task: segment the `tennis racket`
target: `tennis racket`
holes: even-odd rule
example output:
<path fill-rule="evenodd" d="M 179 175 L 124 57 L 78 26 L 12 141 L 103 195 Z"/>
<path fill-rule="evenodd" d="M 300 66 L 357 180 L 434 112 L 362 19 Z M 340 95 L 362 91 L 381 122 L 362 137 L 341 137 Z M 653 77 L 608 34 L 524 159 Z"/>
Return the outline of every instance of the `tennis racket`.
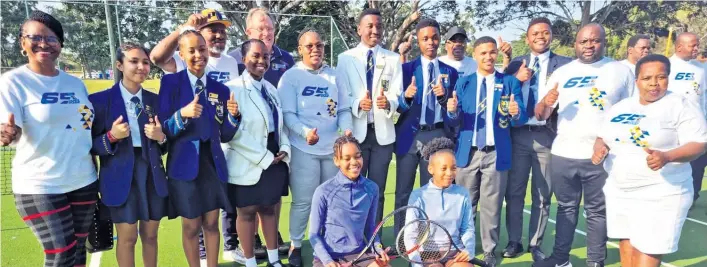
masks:
<path fill-rule="evenodd" d="M 355 259 L 350 262 L 345 262 L 341 263 L 341 267 L 354 267 L 358 266 L 357 264 L 375 259 L 375 256 L 368 256 L 366 252 L 370 251 L 378 255 L 385 253 L 384 248 L 376 248 L 374 245 L 376 236 L 380 234 L 382 236 L 384 228 L 392 228 L 395 224 L 396 221 L 400 221 L 400 224 L 404 223 L 406 214 L 413 214 L 417 218 L 427 221 L 428 217 L 424 210 L 416 206 L 403 206 L 386 215 L 376 227 L 374 231 L 368 240 L 366 247 L 359 253 Z M 393 258 L 397 254 L 392 250 L 386 253 Z"/>
<path fill-rule="evenodd" d="M 398 234 L 396 241 L 396 248 L 398 256 L 411 263 L 425 265 L 429 264 L 440 263 L 445 260 L 451 260 L 451 258 L 447 258 L 453 250 L 458 253 L 463 252 L 453 241 L 451 236 L 446 228 L 434 221 L 422 219 L 418 219 L 410 222 L 405 225 Z M 483 267 L 488 265 L 484 262 L 475 258 L 471 258 L 470 263 Z"/>

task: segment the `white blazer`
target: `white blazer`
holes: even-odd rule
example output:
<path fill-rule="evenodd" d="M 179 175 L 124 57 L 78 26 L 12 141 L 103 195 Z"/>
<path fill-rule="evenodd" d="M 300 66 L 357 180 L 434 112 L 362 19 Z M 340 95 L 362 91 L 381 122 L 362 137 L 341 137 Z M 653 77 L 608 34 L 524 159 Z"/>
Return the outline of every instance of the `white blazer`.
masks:
<path fill-rule="evenodd" d="M 379 144 L 386 145 L 395 142 L 395 131 L 393 117 L 398 106 L 398 98 L 403 90 L 402 81 L 402 66 L 399 54 L 384 49 L 379 46 L 374 47 L 375 55 L 372 95 L 371 99 L 373 103 L 372 107 L 376 137 Z M 346 90 L 349 95 L 353 117 L 353 133 L 355 138 L 361 142 L 365 140 L 367 132 L 368 112 L 359 109 L 359 102 L 365 95 L 367 91 L 366 76 L 366 64 L 368 48 L 360 43 L 358 46 L 346 51 L 338 56 L 337 76 L 336 82 L 339 90 Z M 388 90 L 384 93 L 390 104 L 389 110 L 379 109 L 375 104 L 375 100 L 380 93 L 380 89 L 384 80 L 388 82 Z"/>
<path fill-rule="evenodd" d="M 261 91 L 252 84 L 253 78 L 245 71 L 241 76 L 226 83 L 232 93 L 233 92 L 241 114 L 240 126 L 234 138 L 224 147 L 229 175 L 229 183 L 240 185 L 254 185 L 259 181 L 262 171 L 270 166 L 275 156 L 267 148 L 267 141 L 269 132 L 267 116 L 271 116 L 261 95 Z M 288 152 L 283 161 L 289 165 L 291 152 L 289 139 L 284 127 L 281 103 L 275 87 L 264 79 L 261 80 L 278 109 L 278 128 L 280 143 L 280 151 Z"/>

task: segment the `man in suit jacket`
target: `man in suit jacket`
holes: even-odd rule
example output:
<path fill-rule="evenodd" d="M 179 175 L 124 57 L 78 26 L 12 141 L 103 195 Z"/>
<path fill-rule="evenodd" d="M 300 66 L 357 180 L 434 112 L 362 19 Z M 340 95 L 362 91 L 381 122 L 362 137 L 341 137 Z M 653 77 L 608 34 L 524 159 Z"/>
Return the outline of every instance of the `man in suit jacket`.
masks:
<path fill-rule="evenodd" d="M 351 103 L 354 137 L 361 142 L 361 148 L 363 156 L 363 165 L 361 174 L 372 180 L 379 186 L 379 200 L 376 218 L 376 222 L 380 221 L 383 214 L 384 195 L 390 160 L 391 162 L 396 136 L 393 120 L 393 116 L 398 106 L 398 96 L 402 90 L 402 70 L 399 55 L 383 48 L 378 44 L 382 39 L 383 26 L 380 11 L 376 9 L 365 9 L 359 17 L 358 33 L 361 38 L 361 42 L 358 46 L 339 55 L 336 78 L 336 83 L 339 90 L 348 92 Z"/>
<path fill-rule="evenodd" d="M 421 159 L 421 150 L 426 143 L 434 138 L 443 136 L 452 137 L 452 129 L 449 125 L 449 119 L 446 109 L 447 100 L 452 96 L 453 87 L 458 77 L 457 71 L 452 67 L 445 64 L 437 59 L 437 52 L 440 41 L 440 34 L 439 25 L 434 19 L 423 19 L 418 24 L 416 28 L 418 43 L 421 50 L 421 57 L 407 63 L 403 64 L 403 83 L 408 85 L 406 92 L 399 97 L 397 111 L 401 114 L 395 126 L 395 131 L 397 138 L 395 148 L 397 166 L 396 171 L 396 177 L 395 208 L 406 206 L 415 181 L 417 168 L 419 164 L 420 180 L 420 185 L 427 184 L 431 176 L 427 170 L 428 162 Z M 396 232 L 403 227 L 404 218 L 395 218 L 395 226 Z"/>
<path fill-rule="evenodd" d="M 551 22 L 546 18 L 540 18 L 532 19 L 527 29 L 526 41 L 532 53 L 513 59 L 505 73 L 513 75 L 522 82 L 523 101 L 526 107 L 526 113 L 529 119 L 525 126 L 511 129 L 512 147 L 512 165 L 510 170 L 507 189 L 505 193 L 506 207 L 506 226 L 509 238 L 509 242 L 503 253 L 503 258 L 513 258 L 519 256 L 524 250 L 521 241 L 526 190 L 529 178 L 529 174 L 532 168 L 532 204 L 529 228 L 529 238 L 528 251 L 532 253 L 533 259 L 540 260 L 545 257 L 540 248 L 549 216 L 551 199 L 551 192 L 550 179 L 548 175 L 551 145 L 555 136 L 555 131 L 552 125 L 543 120 L 539 120 L 534 117 L 534 109 L 538 99 L 550 89 L 547 85 L 547 81 L 553 71 L 572 60 L 570 58 L 554 54 L 549 49 L 552 39 Z"/>
<path fill-rule="evenodd" d="M 501 209 L 511 162 L 511 127 L 523 125 L 527 120 L 521 92 L 521 83 L 511 75 L 496 72 L 494 67 L 498 53 L 496 41 L 492 37 L 484 36 L 474 42 L 474 58 L 478 63 L 478 68 L 475 73 L 463 77 L 456 83 L 454 97 L 446 104 L 453 127 L 460 127 L 457 142 L 456 157 L 458 170 L 456 178 L 456 183 L 467 188 L 472 198 L 472 208 L 475 212 L 480 199 L 480 224 L 484 261 L 490 266 L 495 266 L 496 260 L 494 251 L 499 239 Z"/>

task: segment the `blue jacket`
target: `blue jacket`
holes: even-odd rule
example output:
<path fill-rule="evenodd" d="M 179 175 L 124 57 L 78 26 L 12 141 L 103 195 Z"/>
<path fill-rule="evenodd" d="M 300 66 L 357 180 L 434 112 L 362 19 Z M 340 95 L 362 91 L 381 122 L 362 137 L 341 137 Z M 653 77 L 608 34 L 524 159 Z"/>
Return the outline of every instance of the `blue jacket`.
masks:
<path fill-rule="evenodd" d="M 395 125 L 396 137 L 397 137 L 395 151 L 396 155 L 402 155 L 407 154 L 414 141 L 415 136 L 420 128 L 420 119 L 422 112 L 422 99 L 425 88 L 423 74 L 423 68 L 421 62 L 421 58 L 418 58 L 402 65 L 403 73 L 403 91 L 400 95 L 399 100 L 399 105 L 397 110 L 400 115 Z M 445 124 L 444 131 L 451 138 L 454 134 L 454 130 L 449 124 L 449 119 L 446 106 L 447 99 L 451 97 L 454 90 L 454 86 L 457 82 L 458 76 L 457 71 L 452 67 L 438 60 L 440 75 L 448 75 L 448 79 L 443 79 L 443 86 L 445 89 L 445 95 L 437 98 L 438 102 L 441 106 L 442 117 Z M 413 98 L 409 100 L 405 98 L 404 91 L 411 82 L 414 75 L 418 90 Z"/>
<path fill-rule="evenodd" d="M 120 206 L 127 200 L 131 186 L 135 156 L 133 150 L 132 138 L 128 137 L 112 145 L 107 138 L 107 133 L 111 128 L 114 121 L 121 115 L 126 122 L 128 117 L 125 107 L 125 101 L 122 97 L 119 83 L 116 83 L 112 88 L 90 95 L 89 99 L 95 109 L 95 117 L 92 130 L 93 144 L 91 151 L 93 155 L 98 155 L 100 160 L 99 181 L 99 187 L 102 201 L 108 206 Z M 143 151 L 143 155 L 150 164 L 155 188 L 158 195 L 164 197 L 168 195 L 165 172 L 161 157 L 165 151 L 157 142 L 146 137 L 143 130 L 140 130 L 140 134 Z M 158 107 L 158 95 L 142 89 L 142 101 L 145 109 L 152 111 L 153 117 Z M 139 120 L 141 129 L 143 129 L 147 120 Z"/>
<path fill-rule="evenodd" d="M 222 142 L 228 142 L 234 137 L 239 125 L 239 121 L 231 116 L 226 109 L 226 103 L 230 97 L 230 91 L 226 86 L 207 76 L 206 89 L 210 99 L 213 93 L 217 95 L 215 101 L 207 101 L 211 104 L 204 106 L 200 118 L 183 120 L 179 110 L 194 100 L 194 93 L 186 69 L 177 73 L 165 75 L 161 80 L 160 86 L 158 115 L 162 122 L 164 130 L 168 140 L 167 174 L 170 179 L 189 181 L 195 179 L 199 169 L 199 153 L 200 133 L 203 129 L 192 126 L 195 120 L 207 120 L 211 130 L 210 142 L 211 154 L 219 180 L 228 182 L 228 173 L 224 155 L 220 146 Z"/>
<path fill-rule="evenodd" d="M 521 91 L 521 82 L 513 76 L 496 72 L 495 74 L 493 107 L 487 109 L 495 111 L 493 114 L 494 140 L 497 154 L 496 165 L 497 170 L 502 171 L 510 169 L 511 165 L 511 145 L 510 126 L 521 126 L 525 124 L 528 119 L 526 114 Z M 478 72 L 471 74 L 459 79 L 456 85 L 458 104 L 457 116 L 449 120 L 454 127 L 460 127 L 457 139 L 456 159 L 458 167 L 467 167 L 470 161 L 470 152 L 474 135 L 477 105 L 477 78 Z M 502 106 L 506 108 L 510 98 L 510 94 L 514 95 L 514 100 L 518 103 L 519 109 L 519 114 L 513 119 L 509 114 L 503 115 L 501 111 Z M 495 87 L 502 85 L 502 88 Z"/>

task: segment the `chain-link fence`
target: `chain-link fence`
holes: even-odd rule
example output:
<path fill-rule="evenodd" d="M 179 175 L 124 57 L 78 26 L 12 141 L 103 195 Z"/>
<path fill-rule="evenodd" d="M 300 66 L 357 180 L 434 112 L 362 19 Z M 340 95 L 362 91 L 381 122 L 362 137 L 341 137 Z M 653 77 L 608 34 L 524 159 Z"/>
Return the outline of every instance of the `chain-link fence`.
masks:
<path fill-rule="evenodd" d="M 26 63 L 26 58 L 20 54 L 19 37 L 20 26 L 32 10 L 37 9 L 50 13 L 61 22 L 65 32 L 65 41 L 59 61 L 59 68 L 84 80 L 90 93 L 106 88 L 112 78 L 111 47 L 117 48 L 120 43 L 128 41 L 140 43 L 149 48 L 153 47 L 178 26 L 184 23 L 190 14 L 196 13 L 205 8 L 202 1 L 66 1 L 50 0 L 48 1 L 0 1 L 0 74 L 9 71 Z M 290 52 L 297 59 L 297 37 L 303 29 L 313 29 L 320 33 L 325 45 L 326 63 L 336 66 L 336 56 L 348 49 L 347 45 L 335 22 L 332 17 L 324 16 L 272 13 L 272 17 L 276 28 L 276 43 L 280 48 Z M 245 33 L 247 12 L 216 8 L 233 23 L 227 30 L 228 35 L 226 52 L 230 51 L 247 38 Z M 11 162 L 15 151 L 9 148 L 1 148 L 2 158 L 0 165 L 1 194 L 11 194 Z M 113 36 L 111 43 L 109 36 L 108 18 L 112 24 Z M 225 6 L 243 4 L 237 1 L 219 3 Z M 152 68 L 154 77 L 158 77 L 161 71 L 157 68 Z"/>

